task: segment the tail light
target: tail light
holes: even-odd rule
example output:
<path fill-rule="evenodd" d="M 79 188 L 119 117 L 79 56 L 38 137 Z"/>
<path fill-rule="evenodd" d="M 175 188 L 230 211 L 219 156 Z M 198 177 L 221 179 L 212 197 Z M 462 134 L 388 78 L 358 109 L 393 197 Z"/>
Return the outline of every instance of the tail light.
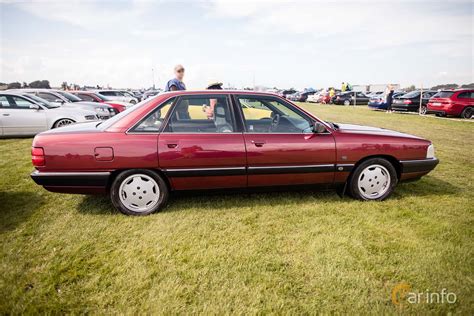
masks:
<path fill-rule="evenodd" d="M 45 164 L 45 160 L 44 151 L 42 147 L 32 147 L 31 153 L 32 155 L 32 164 L 36 167 L 44 166 Z"/>
<path fill-rule="evenodd" d="M 408 105 L 409 104 L 413 103 L 412 102 L 411 100 L 404 100 L 403 103 Z"/>

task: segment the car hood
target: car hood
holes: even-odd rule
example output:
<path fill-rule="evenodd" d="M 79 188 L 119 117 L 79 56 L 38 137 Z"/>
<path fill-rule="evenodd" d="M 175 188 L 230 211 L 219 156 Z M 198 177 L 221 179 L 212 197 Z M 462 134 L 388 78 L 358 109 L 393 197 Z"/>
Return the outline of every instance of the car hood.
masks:
<path fill-rule="evenodd" d="M 72 107 L 77 106 L 87 107 L 91 107 L 95 108 L 100 107 L 110 108 L 110 105 L 102 103 L 92 102 L 84 101 L 80 101 L 78 102 L 64 103 L 63 106 L 68 106 Z"/>
<path fill-rule="evenodd" d="M 359 134 L 376 135 L 385 136 L 400 137 L 418 139 L 424 139 L 419 137 L 409 134 L 399 132 L 382 128 L 378 128 L 374 127 L 360 125 L 346 124 L 342 124 L 336 123 L 339 128 L 338 131 L 344 133 L 352 133 Z"/>
<path fill-rule="evenodd" d="M 76 116 L 96 115 L 96 112 L 91 109 L 85 109 L 74 107 L 68 107 L 62 106 L 60 107 L 56 107 L 48 109 L 49 114 L 50 113 L 56 113 L 65 115 Z"/>
<path fill-rule="evenodd" d="M 96 121 L 93 122 L 77 123 L 65 126 L 60 128 L 54 129 L 49 130 L 41 133 L 38 135 L 52 134 L 73 133 L 88 133 L 97 132 L 97 128 L 95 127 L 100 123 Z"/>
<path fill-rule="evenodd" d="M 109 100 L 111 101 L 106 101 L 103 103 L 108 104 L 115 104 L 125 106 L 125 107 L 132 106 L 132 104 L 127 102 L 118 101 L 114 100 Z"/>

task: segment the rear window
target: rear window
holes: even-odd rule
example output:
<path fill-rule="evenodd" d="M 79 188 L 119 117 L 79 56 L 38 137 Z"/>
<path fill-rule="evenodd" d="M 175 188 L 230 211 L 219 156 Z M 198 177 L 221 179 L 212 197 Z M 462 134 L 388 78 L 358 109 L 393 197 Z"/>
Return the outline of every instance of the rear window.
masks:
<path fill-rule="evenodd" d="M 451 91 L 442 91 L 437 93 L 432 97 L 437 98 L 449 98 L 455 93 Z"/>
<path fill-rule="evenodd" d="M 411 92 L 404 95 L 403 94 L 403 98 L 412 98 L 416 97 L 420 95 L 420 92 L 418 91 L 413 91 Z"/>

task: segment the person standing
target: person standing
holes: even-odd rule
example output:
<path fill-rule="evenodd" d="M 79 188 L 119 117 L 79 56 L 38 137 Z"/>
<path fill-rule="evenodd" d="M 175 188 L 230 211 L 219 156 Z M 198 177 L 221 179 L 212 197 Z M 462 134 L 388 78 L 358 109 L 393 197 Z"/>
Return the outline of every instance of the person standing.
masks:
<path fill-rule="evenodd" d="M 167 82 L 165 89 L 166 92 L 171 91 L 186 90 L 186 87 L 183 81 L 185 69 L 182 65 L 179 64 L 174 67 L 175 78 L 172 79 Z"/>
<path fill-rule="evenodd" d="M 391 86 L 388 86 L 388 92 L 386 96 L 387 112 L 387 113 L 391 113 L 392 111 L 392 107 L 393 97 L 394 91 Z"/>
<path fill-rule="evenodd" d="M 341 91 L 344 92 L 345 92 L 347 87 L 345 83 L 343 82 L 342 81 Z"/>

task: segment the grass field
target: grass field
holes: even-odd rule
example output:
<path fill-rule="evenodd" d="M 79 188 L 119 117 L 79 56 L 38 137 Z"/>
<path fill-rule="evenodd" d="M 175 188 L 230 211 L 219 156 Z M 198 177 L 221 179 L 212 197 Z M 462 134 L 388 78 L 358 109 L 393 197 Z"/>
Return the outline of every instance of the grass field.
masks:
<path fill-rule="evenodd" d="M 338 122 L 357 123 L 393 129 L 425 137 L 433 141 L 440 164 L 434 172 L 419 181 L 400 184 L 392 198 L 384 202 L 361 202 L 339 197 L 335 192 L 296 192 L 173 197 L 164 212 L 145 217 L 127 217 L 115 211 L 106 197 L 51 194 L 33 183 L 29 176 L 32 169 L 30 158 L 31 139 L 0 140 L 0 226 L 1 242 L 0 313 L 127 313 L 213 313 L 308 313 L 324 312 L 355 313 L 397 313 L 454 312 L 473 315 L 474 311 L 474 208 L 472 203 L 474 159 L 474 123 L 398 114 L 387 114 L 359 108 L 316 105 L 303 105 L 320 117 Z M 391 300 L 392 288 L 403 282 L 409 284 L 412 292 L 441 292 L 443 288 L 456 295 L 456 303 L 425 303 L 394 305 Z"/>

